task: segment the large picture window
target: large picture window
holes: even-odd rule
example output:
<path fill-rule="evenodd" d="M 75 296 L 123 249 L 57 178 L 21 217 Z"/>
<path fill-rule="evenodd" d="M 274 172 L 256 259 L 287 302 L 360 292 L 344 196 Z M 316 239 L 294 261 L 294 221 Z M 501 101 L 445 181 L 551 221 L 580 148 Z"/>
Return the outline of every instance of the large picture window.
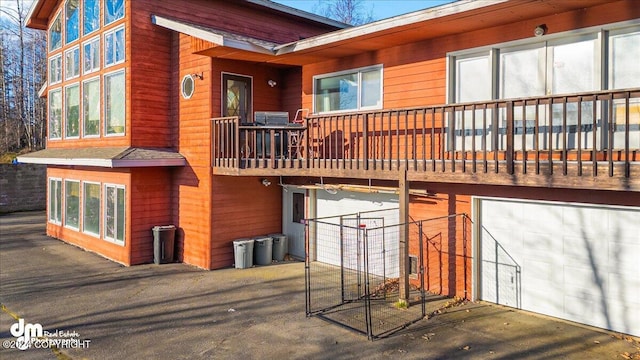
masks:
<path fill-rule="evenodd" d="M 105 185 L 105 189 L 104 234 L 104 238 L 119 243 L 124 244 L 125 224 L 125 190 L 124 186 L 114 185 Z"/>
<path fill-rule="evenodd" d="M 120 19 L 124 18 L 124 0 L 105 0 L 105 19 L 104 23 L 107 25 Z"/>
<path fill-rule="evenodd" d="M 88 41 L 83 44 L 83 73 L 86 74 L 100 70 L 100 37 L 96 37 Z"/>
<path fill-rule="evenodd" d="M 57 224 L 61 224 L 62 218 L 62 188 L 61 179 L 49 178 L 49 184 L 48 215 L 48 221 Z"/>
<path fill-rule="evenodd" d="M 65 180 L 65 215 L 64 219 L 65 226 L 76 230 L 79 228 L 80 210 L 80 185 L 79 181 L 69 180 Z"/>
<path fill-rule="evenodd" d="M 382 108 L 382 66 L 372 67 L 314 77 L 315 112 L 320 113 L 326 112 L 341 111 L 375 109 Z"/>
<path fill-rule="evenodd" d="M 62 81 L 62 54 L 53 57 L 49 59 L 49 85 L 53 85 Z"/>
<path fill-rule="evenodd" d="M 80 72 L 79 47 L 73 47 L 75 48 L 65 51 L 65 78 L 66 80 L 78 77 Z"/>
<path fill-rule="evenodd" d="M 65 137 L 72 138 L 77 138 L 79 135 L 79 104 L 80 100 L 79 91 L 79 84 L 75 84 L 65 88 L 65 112 L 66 122 Z"/>
<path fill-rule="evenodd" d="M 99 237 L 100 233 L 100 184 L 95 183 L 83 182 L 83 232 L 89 234 Z"/>
<path fill-rule="evenodd" d="M 60 139 L 62 135 L 62 89 L 55 89 L 57 90 L 50 91 L 48 96 L 49 102 L 49 139 Z"/>
<path fill-rule="evenodd" d="M 120 71 L 118 72 L 109 74 L 104 76 L 105 85 L 105 135 L 122 135 L 125 131 L 125 71 Z"/>
<path fill-rule="evenodd" d="M 86 35 L 94 31 L 99 29 L 100 25 L 100 0 L 83 0 L 83 8 L 84 12 L 83 23 L 83 35 Z"/>
<path fill-rule="evenodd" d="M 62 15 L 58 14 L 52 24 L 49 30 L 49 51 L 53 51 L 58 49 L 62 47 L 62 31 L 61 16 Z"/>
<path fill-rule="evenodd" d="M 95 136 L 99 136 L 100 132 L 100 82 L 99 77 L 83 82 L 82 98 L 83 108 L 83 136 L 88 137 Z"/>
<path fill-rule="evenodd" d="M 125 36 L 124 27 L 120 27 L 109 32 L 106 32 L 104 36 L 105 46 L 105 51 L 104 55 L 105 59 L 104 64 L 105 67 L 120 63 L 125 60 Z"/>
<path fill-rule="evenodd" d="M 79 15 L 78 0 L 67 0 L 65 4 L 65 44 L 68 44 L 79 39 Z"/>

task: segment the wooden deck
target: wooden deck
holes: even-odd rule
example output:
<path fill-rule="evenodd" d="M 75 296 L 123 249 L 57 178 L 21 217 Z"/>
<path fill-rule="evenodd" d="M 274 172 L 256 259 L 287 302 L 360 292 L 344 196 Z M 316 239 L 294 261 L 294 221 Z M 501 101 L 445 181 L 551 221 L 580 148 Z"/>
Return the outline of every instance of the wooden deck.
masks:
<path fill-rule="evenodd" d="M 609 91 L 429 107 L 308 117 L 305 126 L 275 127 L 240 126 L 237 118 L 212 119 L 212 144 L 213 174 L 240 176 L 303 176 L 365 179 L 398 180 L 405 168 L 409 181 L 458 183 L 635 191 L 640 191 L 640 89 Z"/>

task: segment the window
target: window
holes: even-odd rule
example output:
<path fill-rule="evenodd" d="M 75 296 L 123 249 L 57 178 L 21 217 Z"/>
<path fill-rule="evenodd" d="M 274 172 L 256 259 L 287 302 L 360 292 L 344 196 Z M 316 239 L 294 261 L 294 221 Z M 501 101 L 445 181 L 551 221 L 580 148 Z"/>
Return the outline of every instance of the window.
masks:
<path fill-rule="evenodd" d="M 57 224 L 61 224 L 62 215 L 62 190 L 61 179 L 49 178 L 49 195 L 48 218 L 50 222 Z"/>
<path fill-rule="evenodd" d="M 100 39 L 101 38 L 97 37 L 88 41 L 83 44 L 83 73 L 86 74 L 96 71 L 100 69 Z"/>
<path fill-rule="evenodd" d="M 99 77 L 83 82 L 82 96 L 83 108 L 83 136 L 88 137 L 95 136 L 99 136 L 100 128 L 100 82 Z"/>
<path fill-rule="evenodd" d="M 195 88 L 195 83 L 192 75 L 185 75 L 182 80 L 181 85 L 181 93 L 183 98 L 186 99 L 190 99 L 192 96 L 194 92 Z"/>
<path fill-rule="evenodd" d="M 374 109 L 378 109 L 382 108 L 382 66 L 376 66 L 352 71 L 314 77 L 315 112 L 321 113 L 323 112 L 357 110 Z"/>
<path fill-rule="evenodd" d="M 105 86 L 104 94 L 105 100 L 105 135 L 120 135 L 124 134 L 125 128 L 125 74 L 123 70 L 118 72 L 109 74 L 104 76 Z"/>
<path fill-rule="evenodd" d="M 83 18 L 83 35 L 86 35 L 100 28 L 100 0 L 83 0 L 84 17 Z"/>
<path fill-rule="evenodd" d="M 62 81 L 62 55 L 60 54 L 49 59 L 49 85 L 53 85 Z"/>
<path fill-rule="evenodd" d="M 104 58 L 105 56 L 104 65 L 105 67 L 120 63 L 125 60 L 125 46 L 124 31 L 124 27 L 120 27 L 112 31 L 105 33 L 105 49 Z"/>
<path fill-rule="evenodd" d="M 640 55 L 640 29 L 636 29 L 630 32 L 612 32 L 609 43 L 610 43 L 610 69 L 609 73 L 610 79 L 610 88 L 615 89 L 623 89 L 627 88 L 640 87 L 640 67 L 636 65 Z"/>
<path fill-rule="evenodd" d="M 49 102 L 49 139 L 60 139 L 62 135 L 62 89 L 57 89 L 50 92 L 48 96 Z"/>
<path fill-rule="evenodd" d="M 62 27 L 60 15 L 59 13 L 53 22 L 49 30 L 49 51 L 53 51 L 62 47 Z"/>
<path fill-rule="evenodd" d="M 66 80 L 74 78 L 79 76 L 79 46 L 69 50 L 65 52 L 65 78 Z"/>
<path fill-rule="evenodd" d="M 419 274 L 418 269 L 418 260 L 417 256 L 413 255 L 409 255 L 409 275 L 413 278 L 417 278 L 418 274 Z"/>
<path fill-rule="evenodd" d="M 65 88 L 65 112 L 66 122 L 65 137 L 70 138 L 77 138 L 79 135 L 79 103 L 80 99 L 79 92 L 79 84 L 75 84 Z"/>
<path fill-rule="evenodd" d="M 119 243 L 124 244 L 125 223 L 125 190 L 124 186 L 112 185 L 105 185 L 105 205 L 104 216 L 105 220 L 104 229 L 104 238 Z"/>
<path fill-rule="evenodd" d="M 77 230 L 79 228 L 80 208 L 80 185 L 79 181 L 69 180 L 65 180 L 65 226 L 72 228 Z"/>
<path fill-rule="evenodd" d="M 303 223 L 305 216 L 305 195 L 302 193 L 292 193 L 292 222 L 297 223 Z"/>
<path fill-rule="evenodd" d="M 104 24 L 107 25 L 124 17 L 124 0 L 105 0 L 105 19 Z"/>
<path fill-rule="evenodd" d="M 83 232 L 89 234 L 99 237 L 100 233 L 100 183 L 95 183 L 83 182 Z"/>
<path fill-rule="evenodd" d="M 77 40 L 79 36 L 79 17 L 78 0 L 67 0 L 65 4 L 65 13 L 66 17 L 65 26 L 65 44 L 68 44 L 72 42 Z"/>

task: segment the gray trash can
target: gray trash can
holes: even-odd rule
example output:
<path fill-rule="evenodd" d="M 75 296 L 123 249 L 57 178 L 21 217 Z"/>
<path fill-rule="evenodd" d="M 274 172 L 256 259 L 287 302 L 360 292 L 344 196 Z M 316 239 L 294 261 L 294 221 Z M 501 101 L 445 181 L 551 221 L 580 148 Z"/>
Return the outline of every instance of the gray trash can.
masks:
<path fill-rule="evenodd" d="M 254 240 L 247 238 L 236 239 L 233 243 L 234 247 L 234 254 L 235 268 L 240 269 L 249 268 L 253 266 L 253 256 Z"/>
<path fill-rule="evenodd" d="M 278 261 L 283 261 L 285 256 L 287 253 L 287 236 L 284 234 L 270 234 L 269 237 L 273 238 L 272 247 L 272 259 Z"/>
<path fill-rule="evenodd" d="M 267 236 L 262 236 L 258 237 L 253 237 L 254 243 L 255 265 L 267 265 L 271 264 L 272 260 L 272 238 Z"/>
<path fill-rule="evenodd" d="M 157 264 L 173 262 L 174 251 L 175 227 L 174 225 L 168 225 L 164 226 L 154 226 L 152 229 L 154 241 L 154 263 Z"/>

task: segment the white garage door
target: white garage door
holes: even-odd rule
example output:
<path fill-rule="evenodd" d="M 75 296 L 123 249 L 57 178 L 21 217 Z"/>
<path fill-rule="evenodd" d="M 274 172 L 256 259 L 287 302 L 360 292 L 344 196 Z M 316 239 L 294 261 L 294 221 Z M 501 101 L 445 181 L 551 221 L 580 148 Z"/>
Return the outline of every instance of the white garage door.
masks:
<path fill-rule="evenodd" d="M 316 260 L 334 265 L 343 265 L 348 268 L 356 269 L 363 266 L 362 235 L 355 230 L 359 225 L 363 225 L 370 229 L 399 224 L 398 196 L 394 194 L 366 193 L 339 191 L 334 195 L 322 190 L 317 190 L 316 215 L 319 221 L 339 224 L 338 216 L 343 215 L 361 213 L 361 222 L 357 224 L 355 216 L 346 216 L 343 223 L 349 227 L 340 232 L 339 227 L 335 226 L 318 224 L 316 246 Z M 369 237 L 370 241 L 384 241 L 384 247 L 386 254 L 386 264 L 390 264 L 394 255 L 397 262 L 398 241 L 398 228 L 390 228 L 383 231 L 371 232 L 376 234 Z M 370 264 L 370 270 L 379 268 L 384 269 L 383 264 Z M 340 235 L 344 245 L 341 252 L 340 247 Z M 377 249 L 382 249 L 382 245 L 373 247 Z M 341 254 L 344 258 L 341 263 Z M 388 276 L 394 276 L 388 272 Z"/>
<path fill-rule="evenodd" d="M 533 202 L 491 199 L 481 199 L 479 209 L 480 229 L 480 296 L 484 300 L 638 336 L 640 332 L 640 208 L 621 208 L 563 203 Z"/>

